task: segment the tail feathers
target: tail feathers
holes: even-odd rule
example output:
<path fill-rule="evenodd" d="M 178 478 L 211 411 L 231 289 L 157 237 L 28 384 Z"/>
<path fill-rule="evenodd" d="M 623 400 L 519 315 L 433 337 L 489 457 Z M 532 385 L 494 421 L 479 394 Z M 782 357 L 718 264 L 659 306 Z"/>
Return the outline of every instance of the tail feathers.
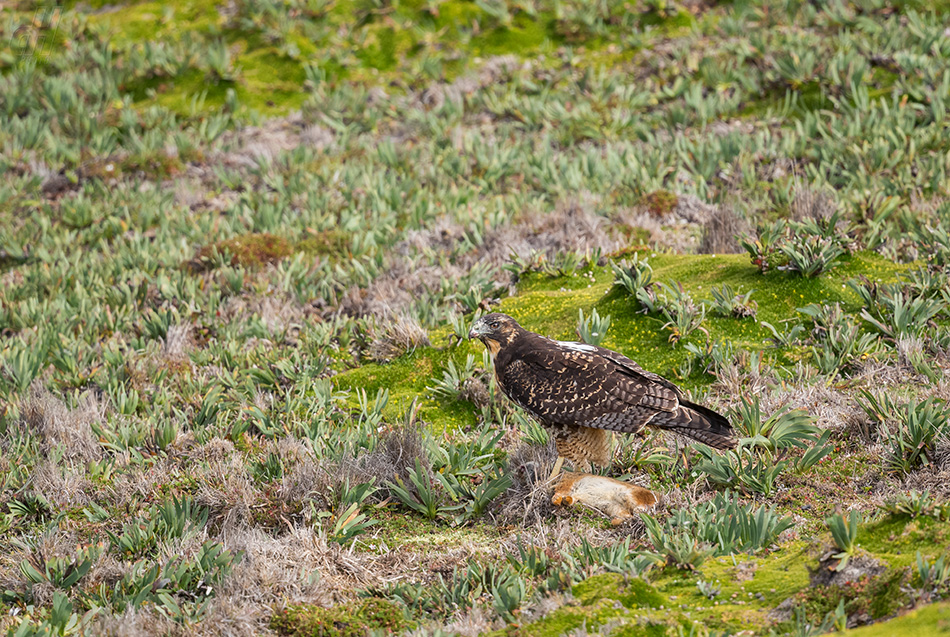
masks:
<path fill-rule="evenodd" d="M 711 447 L 722 450 L 736 448 L 738 440 L 732 427 L 727 419 L 711 409 L 680 399 L 680 408 L 674 412 L 666 414 L 659 414 L 650 421 L 651 425 L 670 430 L 694 439 Z"/>

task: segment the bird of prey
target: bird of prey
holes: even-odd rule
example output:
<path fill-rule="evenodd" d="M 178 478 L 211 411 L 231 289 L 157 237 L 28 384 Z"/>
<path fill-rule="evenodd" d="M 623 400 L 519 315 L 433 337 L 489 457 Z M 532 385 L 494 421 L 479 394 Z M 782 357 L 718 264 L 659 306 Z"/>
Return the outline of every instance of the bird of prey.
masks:
<path fill-rule="evenodd" d="M 481 339 L 491 353 L 498 385 L 506 396 L 529 413 L 554 435 L 558 457 L 552 477 L 558 474 L 565 458 L 582 467 L 589 462 L 603 466 L 609 463 L 610 431 L 638 433 L 647 425 L 679 433 L 718 449 L 733 449 L 737 443 L 732 427 L 726 418 L 712 410 L 688 401 L 678 387 L 661 376 L 645 370 L 632 360 L 611 350 L 583 343 L 556 341 L 526 330 L 511 317 L 500 313 L 491 313 L 475 321 L 468 337 Z"/>

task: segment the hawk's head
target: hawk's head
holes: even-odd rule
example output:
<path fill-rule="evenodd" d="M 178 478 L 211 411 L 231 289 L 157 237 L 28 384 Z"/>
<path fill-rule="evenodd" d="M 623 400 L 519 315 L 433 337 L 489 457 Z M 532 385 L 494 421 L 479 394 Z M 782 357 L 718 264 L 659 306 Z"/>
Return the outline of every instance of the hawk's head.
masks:
<path fill-rule="evenodd" d="M 492 354 L 496 354 L 502 345 L 510 344 L 523 329 L 512 317 L 499 313 L 491 313 L 480 318 L 472 324 L 469 334 L 470 339 L 478 338 L 488 347 Z"/>

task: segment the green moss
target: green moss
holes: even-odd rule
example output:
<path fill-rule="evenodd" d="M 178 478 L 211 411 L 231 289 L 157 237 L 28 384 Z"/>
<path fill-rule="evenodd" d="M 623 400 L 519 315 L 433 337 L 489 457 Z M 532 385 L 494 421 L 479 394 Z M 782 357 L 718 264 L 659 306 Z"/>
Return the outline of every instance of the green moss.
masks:
<path fill-rule="evenodd" d="M 657 571 L 651 577 L 651 582 L 658 592 L 677 606 L 684 605 L 690 609 L 689 619 L 698 621 L 709 628 L 759 631 L 772 624 L 768 616 L 771 610 L 792 594 L 811 585 L 807 566 L 814 561 L 803 543 L 789 543 L 767 557 L 740 555 L 710 559 L 703 563 L 698 573 L 686 573 L 672 569 Z M 707 600 L 698 590 L 697 583 L 699 579 L 715 583 L 721 591 L 714 601 Z"/>
<path fill-rule="evenodd" d="M 670 626 L 662 623 L 646 623 L 644 624 L 626 624 L 611 632 L 610 635 L 617 637 L 663 637 L 670 634 Z"/>
<path fill-rule="evenodd" d="M 568 605 L 557 609 L 540 620 L 527 625 L 518 627 L 516 631 L 510 629 L 505 633 L 541 637 L 554 637 L 568 634 L 582 627 L 591 630 L 603 625 L 609 621 L 625 618 L 630 615 L 630 611 L 618 603 L 608 599 L 600 599 L 581 606 Z"/>
<path fill-rule="evenodd" d="M 948 634 L 950 630 L 950 603 L 945 602 L 938 604 L 933 604 L 916 609 L 890 621 L 846 631 L 841 634 L 857 637 L 890 637 L 894 635 L 914 635 L 914 637 L 928 637 Z"/>
<path fill-rule="evenodd" d="M 503 301 L 501 308 L 529 327 L 556 338 L 576 338 L 575 329 L 578 308 L 596 307 L 601 315 L 612 315 L 612 324 L 603 345 L 629 355 L 645 367 L 664 375 L 675 376 L 676 370 L 687 358 L 685 348 L 670 346 L 668 333 L 659 317 L 642 315 L 637 304 L 626 292 L 612 286 L 613 276 L 608 268 L 594 268 L 595 282 L 588 288 L 589 281 L 586 277 L 552 278 L 538 274 L 528 275 L 519 287 L 525 294 Z M 750 263 L 747 255 L 657 255 L 644 252 L 654 270 L 653 281 L 668 283 L 678 283 L 698 301 L 711 297 L 710 287 L 728 284 L 738 290 L 755 290 L 752 297 L 759 305 L 758 319 L 777 325 L 783 320 L 797 315 L 797 308 L 813 303 L 843 302 L 851 310 L 858 308 L 857 298 L 845 283 L 859 274 L 891 281 L 907 266 L 896 265 L 874 254 L 860 253 L 844 260 L 839 268 L 821 277 L 806 279 L 784 272 L 759 273 Z M 741 348 L 753 351 L 767 349 L 769 333 L 760 323 L 707 315 L 704 325 L 713 340 L 726 340 Z M 687 388 L 710 382 L 705 376 L 679 380 Z M 700 343 L 705 337 L 697 332 L 691 338 Z"/>
<path fill-rule="evenodd" d="M 645 195 L 642 202 L 651 213 L 658 216 L 664 216 L 672 212 L 678 204 L 678 198 L 676 194 L 665 190 L 658 190 Z"/>
<path fill-rule="evenodd" d="M 347 604 L 328 609 L 311 605 L 292 606 L 276 612 L 270 619 L 270 628 L 282 635 L 289 635 L 297 637 L 361 637 L 369 631 L 381 631 L 387 634 L 397 633 L 406 627 L 407 623 L 402 613 L 396 605 L 386 600 L 375 598 L 368 598 L 357 604 Z"/>
<path fill-rule="evenodd" d="M 912 601 L 909 594 L 902 589 L 908 578 L 908 573 L 903 569 L 890 571 L 877 577 L 864 577 L 856 581 L 841 585 L 811 587 L 798 594 L 798 604 L 804 611 L 806 617 L 812 622 L 819 623 L 828 613 L 833 611 L 843 602 L 846 615 L 850 617 L 859 617 L 875 620 L 879 620 L 891 616 Z"/>
<path fill-rule="evenodd" d="M 396 419 L 406 411 L 414 400 L 419 400 L 417 418 L 428 423 L 433 431 L 454 431 L 477 424 L 477 411 L 473 404 L 465 401 L 435 400 L 426 388 L 434 383 L 434 379 L 441 378 L 441 371 L 446 368 L 450 359 L 462 365 L 468 353 L 476 353 L 474 345 L 468 343 L 458 347 L 441 351 L 434 348 L 420 348 L 386 364 L 367 364 L 334 376 L 333 381 L 338 389 L 351 391 L 352 404 L 356 406 L 356 391 L 365 391 L 372 397 L 380 389 L 388 389 L 391 397 L 383 414 L 390 420 Z"/>
<path fill-rule="evenodd" d="M 306 97 L 303 88 L 305 73 L 302 62 L 286 56 L 276 46 L 267 46 L 257 34 L 231 40 L 230 44 L 236 48 L 235 65 L 240 74 L 240 82 L 236 88 L 237 98 L 240 104 L 264 112 L 275 114 L 284 113 L 300 107 Z M 298 41 L 298 37 L 294 35 L 294 42 Z"/>
<path fill-rule="evenodd" d="M 591 577 L 573 586 L 572 593 L 581 604 L 591 604 L 600 599 L 612 599 L 618 601 L 626 608 L 657 608 L 667 602 L 665 598 L 659 594 L 651 584 L 639 578 L 633 578 L 626 580 L 620 574 L 606 574 Z"/>
<path fill-rule="evenodd" d="M 300 63 L 281 54 L 274 47 L 252 48 L 246 38 L 231 42 L 238 52 L 234 57 L 235 81 L 209 80 L 207 72 L 197 69 L 191 69 L 173 78 L 152 78 L 129 84 L 125 88 L 140 105 L 155 102 L 181 115 L 191 115 L 196 96 L 202 95 L 203 99 L 199 104 L 199 112 L 219 110 L 225 105 L 228 89 L 234 90 L 238 102 L 242 107 L 273 115 L 283 114 L 302 105 L 306 96 L 302 89 L 305 76 L 304 68 Z"/>
<path fill-rule="evenodd" d="M 275 263 L 288 256 L 293 252 L 291 245 L 286 239 L 267 233 L 254 233 L 235 237 L 200 249 L 195 264 L 199 269 L 216 250 L 220 254 L 227 253 L 231 255 L 231 264 L 247 267 L 259 267 L 263 265 Z"/>
<path fill-rule="evenodd" d="M 403 510 L 381 510 L 373 514 L 379 523 L 374 529 L 374 535 L 390 547 L 399 546 L 409 550 L 429 551 L 465 547 L 489 553 L 497 549 L 498 538 L 502 533 L 498 526 L 487 523 L 480 523 L 473 526 L 451 527 L 444 522 L 429 520 L 417 515 L 406 515 Z"/>
<path fill-rule="evenodd" d="M 309 236 L 297 243 L 296 250 L 311 255 L 319 256 L 338 257 L 344 256 L 347 252 L 349 244 L 349 234 L 338 228 L 332 228 L 318 232 L 312 232 Z"/>
<path fill-rule="evenodd" d="M 763 97 L 745 103 L 740 110 L 740 116 L 754 118 L 764 117 L 770 112 L 785 112 L 787 117 L 800 118 L 807 114 L 831 106 L 825 89 L 819 81 L 812 81 L 795 87 L 781 85 L 769 91 L 763 93 Z M 792 109 L 785 110 L 790 96 L 794 100 Z"/>
<path fill-rule="evenodd" d="M 673 13 L 669 13 L 661 11 L 651 11 L 643 13 L 640 18 L 640 25 L 658 27 L 665 33 L 669 35 L 685 29 L 690 29 L 696 26 L 696 18 L 688 11 L 684 10 L 680 10 Z"/>
<path fill-rule="evenodd" d="M 652 236 L 651 232 L 645 228 L 638 226 L 632 226 L 624 224 L 618 226 L 618 229 L 622 234 L 628 245 L 633 246 L 639 249 L 647 249 Z"/>
<path fill-rule="evenodd" d="M 879 521 L 864 525 L 859 529 L 858 542 L 860 546 L 894 567 L 907 567 L 915 564 L 917 550 L 930 559 L 940 556 L 950 542 L 950 525 L 928 517 L 912 518 L 888 516 Z"/>
<path fill-rule="evenodd" d="M 152 2 L 132 3 L 121 5 L 112 5 L 108 11 L 99 11 L 88 15 L 91 23 L 104 26 L 110 34 L 114 44 L 135 43 L 167 37 L 179 37 L 183 30 L 182 26 L 187 24 L 187 30 L 194 32 L 208 32 L 222 21 L 221 15 L 217 10 L 214 0 L 186 0 L 179 3 Z"/>
<path fill-rule="evenodd" d="M 479 55 L 497 55 L 509 53 L 514 53 L 523 55 L 536 54 L 538 50 L 544 48 L 553 49 L 553 43 L 546 47 L 552 35 L 542 20 L 529 18 L 526 14 L 519 13 L 514 18 L 509 26 L 500 26 L 472 39 L 472 46 Z"/>
<path fill-rule="evenodd" d="M 228 88 L 233 89 L 243 109 L 276 116 L 301 107 L 304 101 L 304 65 L 316 61 L 331 78 L 374 83 L 404 80 L 409 69 L 417 75 L 420 59 L 434 61 L 446 80 L 480 63 L 483 57 L 511 54 L 526 57 L 555 52 L 565 41 L 552 11 L 542 7 L 535 14 L 510 7 L 508 17 L 496 16 L 470 1 L 449 0 L 431 8 L 418 2 L 397 3 L 384 13 L 367 12 L 366 7 L 350 1 L 333 2 L 325 14 L 308 18 L 328 28 L 314 31 L 297 15 L 275 43 L 241 22 L 227 20 L 213 0 L 190 0 L 180 3 L 147 2 L 109 5 L 107 10 L 93 6 L 102 0 L 81 4 L 97 10 L 88 14 L 92 24 L 106 28 L 114 45 L 122 47 L 147 41 L 178 41 L 186 34 L 201 41 L 222 38 L 231 47 L 235 71 L 235 82 L 210 82 L 201 68 L 189 68 L 175 77 L 145 78 L 132 81 L 124 87 L 141 107 L 156 102 L 181 115 L 190 115 L 195 96 L 206 94 L 199 112 L 215 112 L 222 107 Z M 577 63 L 593 67 L 615 64 L 629 58 L 632 52 L 615 47 L 619 33 L 593 34 L 582 27 L 570 40 L 585 47 Z M 652 18 L 646 13 L 643 18 L 666 33 L 694 25 L 695 20 L 687 11 L 668 17 Z M 351 63 L 335 55 L 325 56 L 327 49 L 350 49 L 357 63 Z M 436 43 L 424 34 L 438 34 Z"/>
<path fill-rule="evenodd" d="M 364 47 L 357 52 L 357 56 L 369 67 L 379 70 L 390 70 L 397 64 L 397 44 L 396 33 L 393 28 L 379 28 L 370 30 Z"/>

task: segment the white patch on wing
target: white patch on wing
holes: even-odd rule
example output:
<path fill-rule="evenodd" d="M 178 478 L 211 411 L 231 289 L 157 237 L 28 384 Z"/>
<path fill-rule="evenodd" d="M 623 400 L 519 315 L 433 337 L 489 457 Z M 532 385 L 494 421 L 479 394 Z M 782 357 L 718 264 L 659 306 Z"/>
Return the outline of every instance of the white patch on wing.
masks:
<path fill-rule="evenodd" d="M 577 342 L 555 341 L 553 342 L 564 348 L 575 351 L 588 352 L 593 352 L 597 349 L 593 346 L 588 344 Z"/>

